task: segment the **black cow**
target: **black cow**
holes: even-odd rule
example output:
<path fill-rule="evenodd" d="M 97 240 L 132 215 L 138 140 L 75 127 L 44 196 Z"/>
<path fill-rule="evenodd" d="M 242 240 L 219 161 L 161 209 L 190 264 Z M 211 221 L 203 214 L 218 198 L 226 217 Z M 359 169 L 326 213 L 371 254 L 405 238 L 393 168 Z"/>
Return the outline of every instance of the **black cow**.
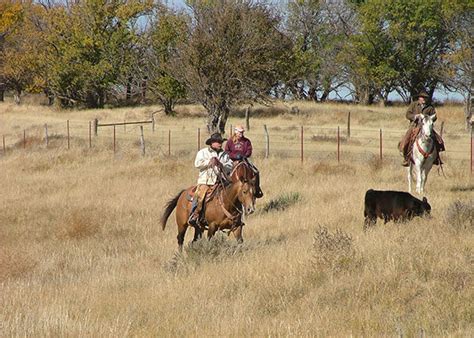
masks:
<path fill-rule="evenodd" d="M 425 214 L 430 214 L 431 207 L 424 196 L 422 201 L 418 199 L 406 192 L 394 191 L 380 191 L 369 189 L 365 195 L 365 201 L 364 218 L 365 216 L 364 230 L 367 230 L 370 226 L 375 225 L 377 221 L 377 217 L 383 219 L 385 223 L 393 219 L 395 222 L 409 220 L 416 216 L 422 216 Z"/>

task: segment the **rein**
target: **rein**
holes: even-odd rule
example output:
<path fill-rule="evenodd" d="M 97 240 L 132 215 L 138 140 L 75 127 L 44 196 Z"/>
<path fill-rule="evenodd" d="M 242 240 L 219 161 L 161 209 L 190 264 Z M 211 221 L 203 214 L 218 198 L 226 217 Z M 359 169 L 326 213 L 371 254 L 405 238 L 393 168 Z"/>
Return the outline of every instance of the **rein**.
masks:
<path fill-rule="evenodd" d="M 421 138 L 426 139 L 430 139 L 430 137 L 427 137 L 423 132 L 423 130 L 422 129 L 420 138 L 416 138 L 416 143 L 415 141 L 418 150 L 422 155 L 425 159 L 429 157 L 433 152 L 434 148 L 434 143 L 432 140 L 431 145 L 429 151 L 425 151 L 421 146 L 419 142 L 420 139 Z"/>
<path fill-rule="evenodd" d="M 237 211 L 239 215 L 233 215 L 225 208 L 224 203 L 224 199 L 223 195 L 225 191 L 226 182 L 230 182 L 230 177 L 224 172 L 222 164 L 219 165 L 215 166 L 214 165 L 213 169 L 219 181 L 219 184 L 222 189 L 222 190 L 218 195 L 218 201 L 223 211 L 227 218 L 228 218 L 232 221 L 236 219 L 242 212 L 233 202 L 232 205 Z"/>

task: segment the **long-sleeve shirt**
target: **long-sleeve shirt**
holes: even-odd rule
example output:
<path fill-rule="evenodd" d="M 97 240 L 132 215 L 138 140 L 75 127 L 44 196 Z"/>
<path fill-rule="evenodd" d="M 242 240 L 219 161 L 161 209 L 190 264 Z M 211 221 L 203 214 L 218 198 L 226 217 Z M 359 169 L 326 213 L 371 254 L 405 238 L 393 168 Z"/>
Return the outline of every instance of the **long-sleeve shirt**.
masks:
<path fill-rule="evenodd" d="M 230 158 L 235 161 L 236 160 L 241 160 L 241 159 L 250 157 L 252 154 L 252 146 L 251 142 L 248 138 L 244 137 L 241 137 L 241 138 L 235 141 L 235 142 L 231 139 L 227 140 L 225 147 L 226 152 L 228 153 Z"/>
<path fill-rule="evenodd" d="M 224 150 L 216 151 L 210 147 L 206 147 L 198 151 L 196 156 L 194 166 L 199 169 L 199 175 L 197 183 L 198 184 L 214 185 L 217 181 L 217 177 L 216 173 L 214 169 L 209 167 L 209 164 L 212 157 L 217 157 L 222 164 L 227 174 L 231 173 L 233 163 L 228 154 Z"/>
<path fill-rule="evenodd" d="M 406 118 L 411 121 L 409 122 L 414 122 L 415 118 L 416 115 L 421 114 L 431 116 L 436 114 L 435 108 L 431 105 L 426 104 L 424 105 L 421 104 L 417 101 L 413 101 L 409 106 L 406 113 Z M 435 122 L 437 118 L 436 115 L 432 122 Z"/>

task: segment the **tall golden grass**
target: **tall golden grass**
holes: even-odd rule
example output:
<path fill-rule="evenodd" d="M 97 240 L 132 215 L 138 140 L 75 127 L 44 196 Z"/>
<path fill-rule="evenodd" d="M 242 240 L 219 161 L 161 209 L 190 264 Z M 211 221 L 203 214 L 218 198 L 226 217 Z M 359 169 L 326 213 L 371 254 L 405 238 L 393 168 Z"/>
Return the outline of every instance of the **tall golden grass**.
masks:
<path fill-rule="evenodd" d="M 264 198 L 258 201 L 258 211 L 246 219 L 243 245 L 237 245 L 233 238 L 222 234 L 211 241 L 204 240 L 178 254 L 174 218 L 170 219 L 164 232 L 158 224 L 165 203 L 182 188 L 194 184 L 196 172 L 192 165 L 193 152 L 170 157 L 155 152 L 142 157 L 139 153 L 122 151 L 114 156 L 110 149 L 80 147 L 77 142 L 68 152 L 62 141 L 50 149 L 38 147 L 17 148 L 0 158 L 2 185 L 0 200 L 0 336 L 186 336 L 378 336 L 382 335 L 433 336 L 472 336 L 474 316 L 472 278 L 474 249 L 473 206 L 474 185 L 467 166 L 468 153 L 458 161 L 446 161 L 445 178 L 433 171 L 428 179 L 426 196 L 432 207 L 432 219 L 418 218 L 403 224 L 381 223 L 367 233 L 363 233 L 363 200 L 366 189 L 407 190 L 406 174 L 398 159 L 354 161 L 348 155 L 340 164 L 332 157 L 325 160 L 306 159 L 303 164 L 296 158 L 285 159 L 256 157 L 255 161 L 261 171 Z M 372 108 L 341 105 L 300 105 L 298 114 L 264 112 L 251 120 L 255 130 L 265 124 L 287 130 L 300 125 L 336 126 L 351 111 L 354 126 L 403 130 L 405 125 L 403 108 Z M 110 121 L 144 117 L 157 107 L 113 110 L 57 112 L 36 106 L 22 108 L 0 104 L 0 132 L 8 132 L 15 126 L 42 124 L 44 120 L 62 122 L 66 119 L 87 121 L 97 116 Z M 447 121 L 448 150 L 459 141 L 454 134 L 464 135 L 461 108 L 444 107 L 439 110 L 440 119 Z M 160 117 L 160 125 L 200 126 L 204 122 L 198 108 L 179 107 L 187 117 L 170 118 Z M 240 117 L 232 117 L 230 123 L 242 122 Z"/>

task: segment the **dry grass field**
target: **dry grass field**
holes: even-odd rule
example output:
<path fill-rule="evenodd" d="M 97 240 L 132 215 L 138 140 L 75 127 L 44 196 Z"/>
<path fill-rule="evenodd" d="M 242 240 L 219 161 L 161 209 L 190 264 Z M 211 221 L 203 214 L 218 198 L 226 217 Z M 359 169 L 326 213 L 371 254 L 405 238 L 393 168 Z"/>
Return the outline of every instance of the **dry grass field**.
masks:
<path fill-rule="evenodd" d="M 146 126 L 147 154 L 140 155 L 136 128 L 121 129 L 116 154 L 111 147 L 110 130 L 100 131 L 89 150 L 86 125 L 94 117 L 106 122 L 146 119 L 157 107 L 92 111 L 59 112 L 35 105 L 14 106 L 7 102 L 0 105 L 0 135 L 6 135 L 7 154 L 0 154 L 1 191 L 0 205 L 0 336 L 304 336 L 474 336 L 474 308 L 473 276 L 474 250 L 474 182 L 469 170 L 469 139 L 463 128 L 462 107 L 440 107 L 438 121 L 445 121 L 446 148 L 444 176 L 433 170 L 428 178 L 426 195 L 432 207 L 432 217 L 399 224 L 379 222 L 371 231 L 363 232 L 363 200 L 366 189 L 407 190 L 406 176 L 395 147 L 406 126 L 403 107 L 370 107 L 299 104 L 299 114 L 290 114 L 285 106 L 269 108 L 256 106 L 249 137 L 256 141 L 255 161 L 261 171 L 264 198 L 257 202 L 257 212 L 246 219 L 243 245 L 237 245 L 232 236 L 221 234 L 211 241 L 202 240 L 178 255 L 174 212 L 164 232 L 158 224 L 164 204 L 182 188 L 194 184 L 198 174 L 192 163 L 197 146 L 195 130 L 204 127 L 205 118 L 200 107 L 178 106 L 178 117 L 158 116 L 158 130 L 153 134 Z M 354 137 L 342 144 L 343 154 L 340 164 L 335 157 L 334 128 L 345 125 L 350 110 Z M 273 144 L 269 159 L 264 158 L 263 124 L 268 126 Z M 384 160 L 378 159 L 378 134 L 381 127 L 387 136 Z M 299 159 L 298 137 L 300 126 L 305 126 L 305 161 Z M 71 148 L 66 147 L 63 128 L 66 120 L 71 120 L 72 131 Z M 177 144 L 168 157 L 166 142 L 171 127 Z M 43 143 L 43 123 L 50 124 L 51 139 L 47 149 Z M 243 118 L 237 114 L 228 123 L 241 123 Z M 20 142 L 25 129 L 28 133 L 27 144 Z M 186 244 L 193 234 L 187 232 Z"/>

